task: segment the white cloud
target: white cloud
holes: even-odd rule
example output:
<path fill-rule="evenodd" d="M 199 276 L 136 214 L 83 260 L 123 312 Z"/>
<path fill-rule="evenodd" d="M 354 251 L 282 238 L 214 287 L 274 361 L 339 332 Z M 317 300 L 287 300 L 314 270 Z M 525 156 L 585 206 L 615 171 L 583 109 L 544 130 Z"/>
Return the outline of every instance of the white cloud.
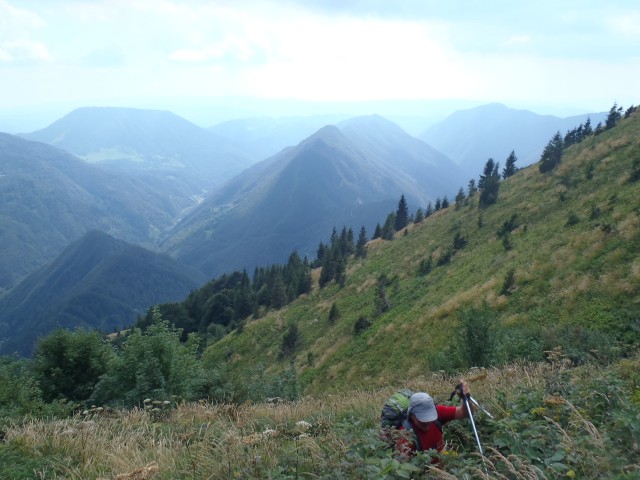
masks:
<path fill-rule="evenodd" d="M 0 60 L 9 63 L 22 63 L 45 62 L 53 61 L 53 57 L 46 46 L 42 43 L 29 40 L 14 40 L 0 43 Z"/>
<path fill-rule="evenodd" d="M 38 15 L 27 10 L 15 7 L 4 0 L 0 0 L 0 35 L 5 38 L 15 35 L 20 35 L 26 30 L 42 27 L 47 23 Z"/>
<path fill-rule="evenodd" d="M 628 37 L 635 37 L 636 39 L 640 38 L 640 11 L 633 12 L 629 12 L 623 15 L 618 15 L 607 18 L 606 23 L 607 25 L 613 33 L 621 34 Z"/>
<path fill-rule="evenodd" d="M 528 45 L 531 43 L 531 39 L 530 35 L 522 34 L 524 35 L 516 35 L 511 37 L 507 39 L 506 44 L 506 45 L 511 46 L 519 46 Z"/>

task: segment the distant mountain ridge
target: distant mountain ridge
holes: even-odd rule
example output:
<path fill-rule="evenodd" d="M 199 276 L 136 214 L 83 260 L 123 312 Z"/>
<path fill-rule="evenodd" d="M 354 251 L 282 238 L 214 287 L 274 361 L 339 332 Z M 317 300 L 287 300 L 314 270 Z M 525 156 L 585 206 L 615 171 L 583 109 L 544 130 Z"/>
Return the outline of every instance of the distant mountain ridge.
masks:
<path fill-rule="evenodd" d="M 151 246 L 160 232 L 169 228 L 185 207 L 180 201 L 138 179 L 103 171 L 62 150 L 42 143 L 26 140 L 16 136 L 0 133 L 0 246 L 0 292 L 14 285 L 20 280 L 53 259 L 67 246 L 92 229 L 101 230 L 128 242 Z"/>
<path fill-rule="evenodd" d="M 231 270 L 283 262 L 294 249 L 302 256 L 315 257 L 318 242 L 327 238 L 333 227 L 351 226 L 357 231 L 363 224 L 371 234 L 376 223 L 383 221 L 386 214 L 395 210 L 400 196 L 404 193 L 411 206 L 426 206 L 427 202 L 445 194 L 454 194 L 464 177 L 459 168 L 444 156 L 381 117 L 364 117 L 347 123 L 342 127 L 326 126 L 298 144 L 252 167 L 217 191 L 192 213 L 178 224 L 162 247 L 179 260 L 198 267 L 211 276 Z"/>
<path fill-rule="evenodd" d="M 184 298 L 191 290 L 204 283 L 205 277 L 195 270 L 183 267 L 166 255 L 161 255 L 116 239 L 102 232 L 92 231 L 65 249 L 61 255 L 44 268 L 30 275 L 16 287 L 0 297 L 0 354 L 7 354 L 16 351 L 22 354 L 30 354 L 33 343 L 39 335 L 45 334 L 57 327 L 72 329 L 80 326 L 90 329 L 98 329 L 108 332 L 115 328 L 121 329 L 134 323 L 138 315 L 143 315 L 149 307 L 155 304 Z"/>
<path fill-rule="evenodd" d="M 476 175 L 490 157 L 503 166 L 512 149 L 518 158 L 517 166 L 522 167 L 538 161 L 545 145 L 558 130 L 563 135 L 569 130 L 586 121 L 589 116 L 593 127 L 606 118 L 606 113 L 595 113 L 563 118 L 547 115 L 539 115 L 527 110 L 516 110 L 497 103 L 493 103 L 465 110 L 458 110 L 442 121 L 432 126 L 418 137 L 449 157 L 467 172 Z"/>
<path fill-rule="evenodd" d="M 193 183 L 200 189 L 210 189 L 235 175 L 255 161 L 239 147 L 223 137 L 195 125 L 168 111 L 107 107 L 87 107 L 74 110 L 42 130 L 21 135 L 25 138 L 51 144 L 81 157 L 88 162 L 132 172 L 147 172 L 151 171 L 170 172 Z"/>

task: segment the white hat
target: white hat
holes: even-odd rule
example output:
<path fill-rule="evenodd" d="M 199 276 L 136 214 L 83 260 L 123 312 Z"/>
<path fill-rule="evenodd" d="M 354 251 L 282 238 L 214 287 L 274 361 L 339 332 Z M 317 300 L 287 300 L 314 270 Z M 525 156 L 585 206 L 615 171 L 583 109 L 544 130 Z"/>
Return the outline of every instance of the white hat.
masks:
<path fill-rule="evenodd" d="M 434 421 L 439 417 L 432 397 L 425 393 L 420 392 L 413 394 L 410 398 L 410 404 L 408 410 L 408 415 L 413 413 L 420 422 L 430 422 Z"/>

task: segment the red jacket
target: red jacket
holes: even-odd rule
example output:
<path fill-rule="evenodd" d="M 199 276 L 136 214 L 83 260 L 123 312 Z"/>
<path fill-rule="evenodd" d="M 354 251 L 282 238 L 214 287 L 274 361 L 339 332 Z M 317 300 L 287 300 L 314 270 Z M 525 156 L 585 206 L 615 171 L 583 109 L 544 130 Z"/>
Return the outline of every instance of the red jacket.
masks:
<path fill-rule="evenodd" d="M 441 427 L 448 422 L 455 419 L 456 407 L 452 406 L 436 405 L 436 409 L 438 413 L 438 419 L 439 425 L 435 422 L 431 423 L 426 431 L 422 431 L 410 424 L 417 438 L 422 451 L 434 449 L 440 452 L 444 447 L 443 433 Z M 403 453 L 406 453 L 417 450 L 415 443 L 406 438 L 406 436 L 401 436 L 396 443 L 396 450 Z M 401 426 L 399 430 L 404 430 L 406 426 Z"/>

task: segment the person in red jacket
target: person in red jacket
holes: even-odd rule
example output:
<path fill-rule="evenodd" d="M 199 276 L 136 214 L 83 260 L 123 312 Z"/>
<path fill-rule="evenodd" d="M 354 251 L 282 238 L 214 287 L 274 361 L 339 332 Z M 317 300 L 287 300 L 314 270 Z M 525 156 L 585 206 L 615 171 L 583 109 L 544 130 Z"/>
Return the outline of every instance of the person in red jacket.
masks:
<path fill-rule="evenodd" d="M 396 451 L 402 456 L 410 456 L 416 451 L 424 451 L 432 449 L 442 452 L 444 445 L 442 426 L 450 421 L 469 417 L 465 405 L 455 406 L 436 405 L 431 396 L 423 392 L 413 393 L 410 399 L 410 404 L 407 412 L 407 416 L 399 430 L 412 430 L 414 435 L 400 435 L 396 443 Z M 465 396 L 469 394 L 468 384 L 462 379 L 461 384 L 461 390 Z"/>

